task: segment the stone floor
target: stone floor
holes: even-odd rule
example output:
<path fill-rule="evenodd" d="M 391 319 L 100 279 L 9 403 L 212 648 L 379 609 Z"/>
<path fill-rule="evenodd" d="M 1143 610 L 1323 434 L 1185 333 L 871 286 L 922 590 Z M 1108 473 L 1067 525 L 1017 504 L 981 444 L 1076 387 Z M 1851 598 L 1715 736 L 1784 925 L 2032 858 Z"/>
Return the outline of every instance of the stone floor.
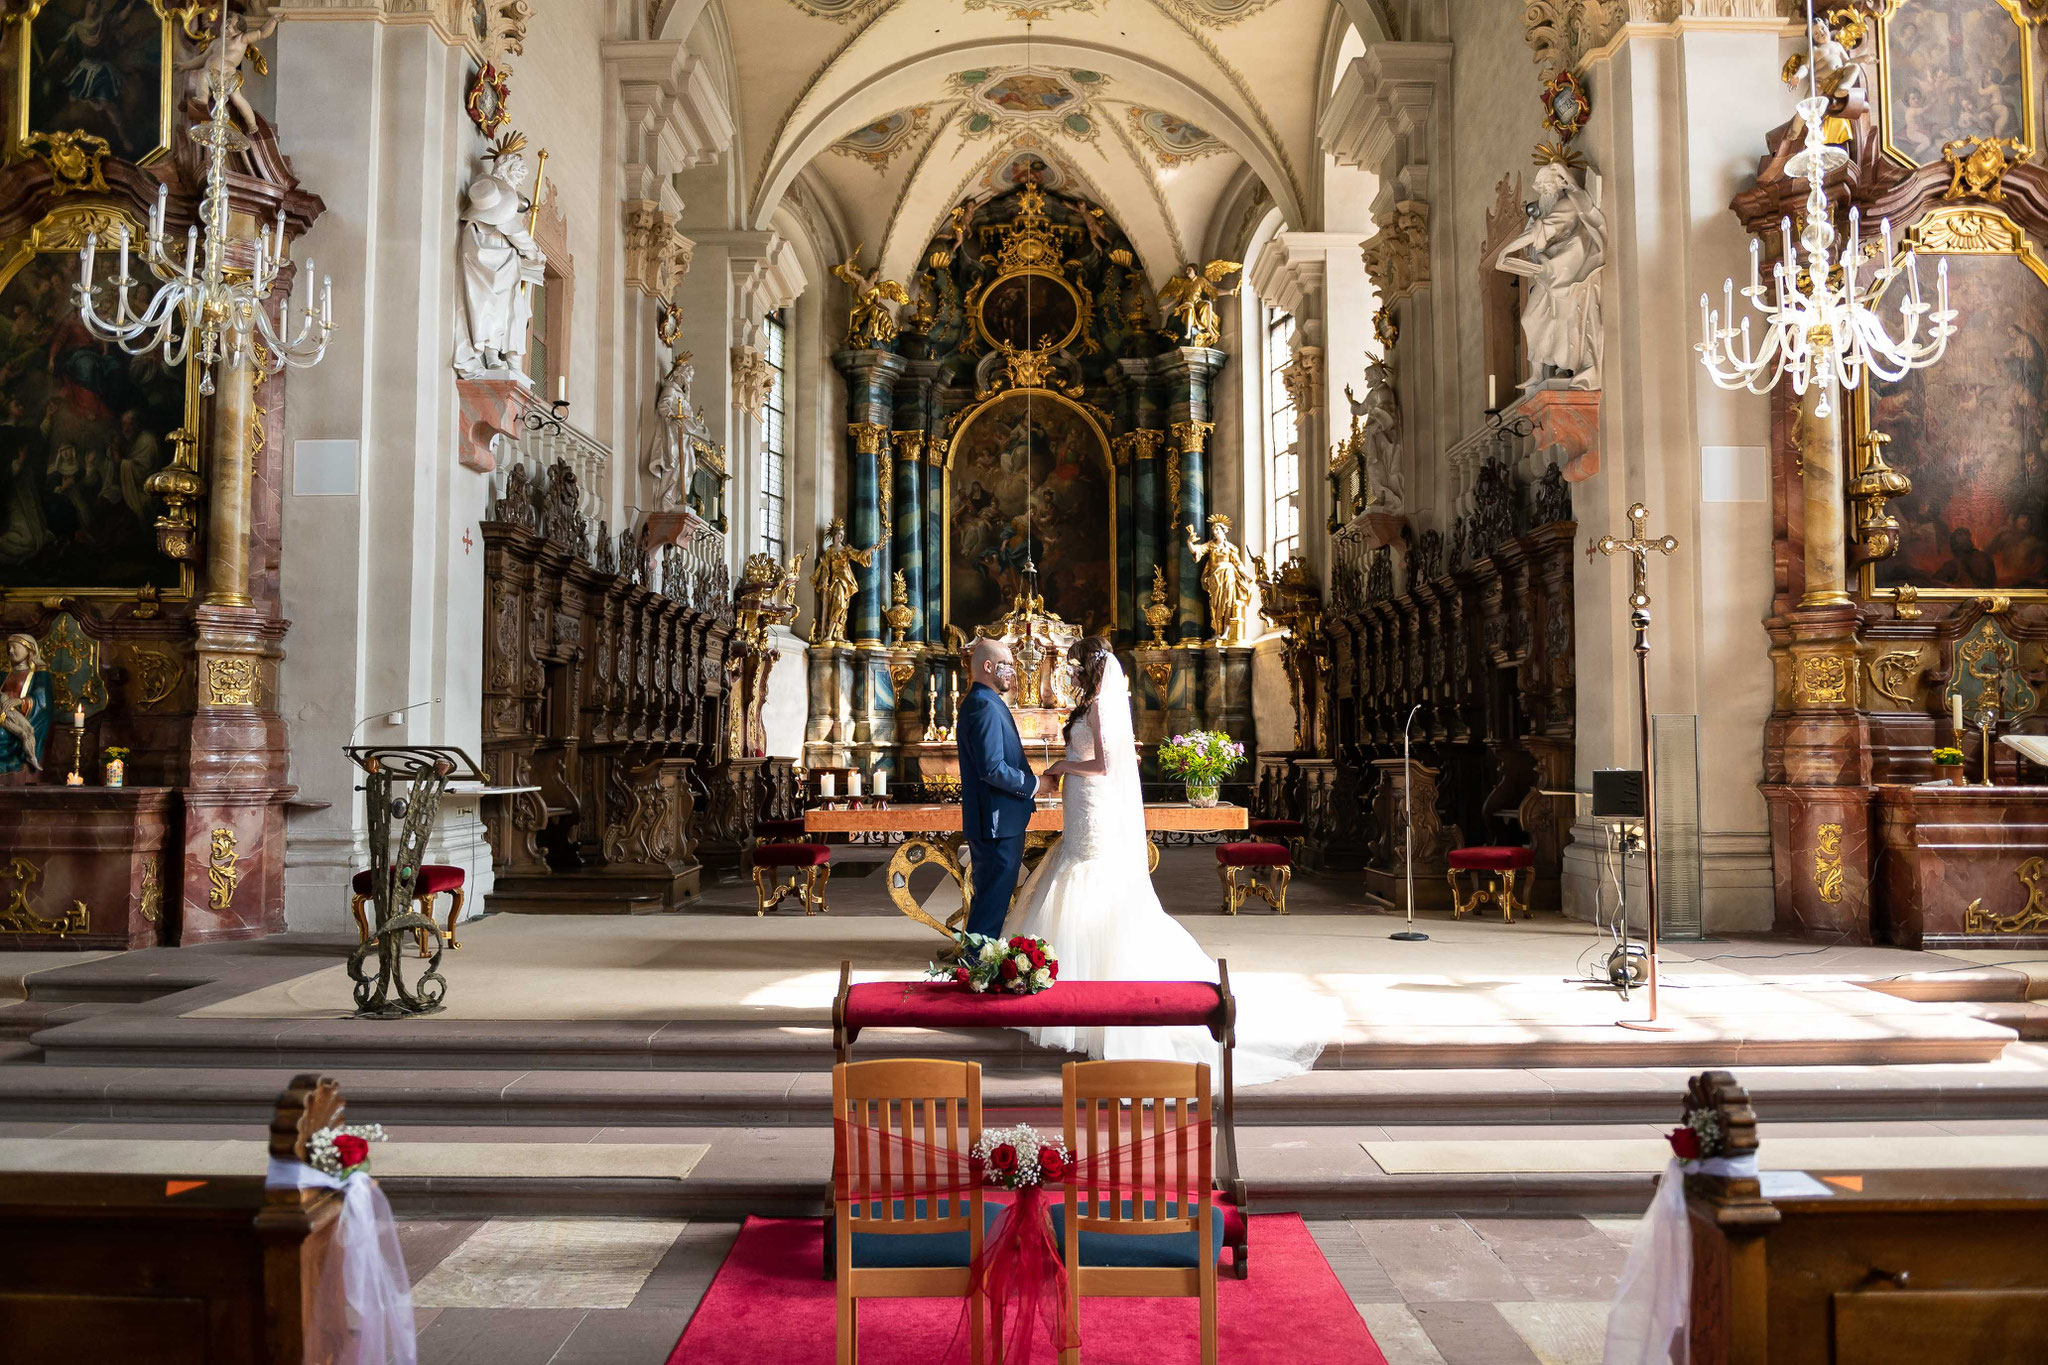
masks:
<path fill-rule="evenodd" d="M 422 1365 L 661 1365 L 716 1273 L 738 1229 L 734 1222 L 555 1218 L 501 1218 L 486 1220 L 402 1219 L 399 1233 L 414 1286 Z M 1554 1218 L 1376 1219 L 1311 1221 L 1309 1228 L 1392 1365 L 1598 1365 L 1606 1312 L 1637 1219 L 1558 1217 Z M 863 1359 L 886 1365 L 892 1359 L 871 1343 Z M 1125 1365 L 1086 1357 L 1089 1365 Z"/>

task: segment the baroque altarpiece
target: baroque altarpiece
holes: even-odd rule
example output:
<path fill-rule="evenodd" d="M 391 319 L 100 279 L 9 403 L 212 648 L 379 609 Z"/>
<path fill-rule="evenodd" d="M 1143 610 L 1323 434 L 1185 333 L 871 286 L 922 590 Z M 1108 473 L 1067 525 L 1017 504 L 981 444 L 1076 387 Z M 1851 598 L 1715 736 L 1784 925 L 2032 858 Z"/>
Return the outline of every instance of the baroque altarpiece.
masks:
<path fill-rule="evenodd" d="M 848 525 L 821 552 L 820 575 L 843 572 L 853 596 L 843 618 L 823 604 L 809 654 L 808 765 L 883 770 L 895 781 L 946 793 L 957 770 L 948 735 L 960 678 L 959 646 L 980 631 L 1018 641 L 1027 710 L 1059 711 L 1064 681 L 1051 666 L 1063 641 L 1102 634 L 1129 652 L 1142 742 L 1203 724 L 1251 740 L 1251 650 L 1240 642 L 1216 643 L 1194 535 L 1211 535 L 1211 387 L 1226 362 L 1213 326 L 1167 332 L 1154 325 L 1145 268 L 1120 226 L 1099 206 L 1048 187 L 1030 167 L 1013 184 L 960 206 L 921 256 L 914 295 L 847 262 L 835 271 L 856 290 L 849 337 L 832 359 L 847 382 Z M 1057 751 L 1057 727 L 1048 722 L 1026 740 Z M 900 323 L 879 304 L 887 297 L 906 303 Z"/>

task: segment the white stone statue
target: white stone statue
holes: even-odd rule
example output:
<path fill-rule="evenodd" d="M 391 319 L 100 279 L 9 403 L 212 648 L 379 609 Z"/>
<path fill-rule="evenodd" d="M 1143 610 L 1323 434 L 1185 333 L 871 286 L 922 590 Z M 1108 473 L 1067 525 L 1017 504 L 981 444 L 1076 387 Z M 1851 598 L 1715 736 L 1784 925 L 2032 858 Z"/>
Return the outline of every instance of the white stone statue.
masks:
<path fill-rule="evenodd" d="M 1521 320 L 1532 371 L 1523 388 L 1551 379 L 1567 379 L 1572 390 L 1599 389 L 1602 345 L 1601 279 L 1605 245 L 1604 215 L 1566 166 L 1553 161 L 1538 168 L 1532 183 L 1538 197 L 1530 206 L 1527 229 L 1503 246 L 1496 263 L 1498 269 L 1531 280 Z"/>
<path fill-rule="evenodd" d="M 692 475 L 694 459 L 693 437 L 711 441 L 711 433 L 694 405 L 691 391 L 694 379 L 693 354 L 688 351 L 680 351 L 658 385 L 655 400 L 657 423 L 646 461 L 646 470 L 655 480 L 660 509 L 680 508 Z"/>
<path fill-rule="evenodd" d="M 532 299 L 521 285 L 521 262 L 541 260 L 541 252 L 527 230 L 520 190 L 528 176 L 521 137 L 513 134 L 490 153 L 487 164 L 465 190 L 459 242 L 464 309 L 458 323 L 454 366 L 464 378 L 515 378 L 525 382 L 524 363 Z"/>
<path fill-rule="evenodd" d="M 1369 510 L 1398 515 L 1405 511 L 1404 482 L 1400 460 L 1401 415 L 1398 397 L 1389 365 L 1383 360 L 1368 360 L 1365 372 L 1367 395 L 1360 400 L 1347 383 L 1345 391 L 1352 415 L 1352 435 L 1364 463 L 1367 476 Z"/>

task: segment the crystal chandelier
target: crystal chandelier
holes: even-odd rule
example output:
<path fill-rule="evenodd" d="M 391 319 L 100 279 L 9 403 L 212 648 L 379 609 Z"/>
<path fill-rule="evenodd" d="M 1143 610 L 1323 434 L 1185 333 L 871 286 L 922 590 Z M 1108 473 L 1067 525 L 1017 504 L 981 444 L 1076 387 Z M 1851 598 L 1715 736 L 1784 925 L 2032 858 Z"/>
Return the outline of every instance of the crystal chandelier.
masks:
<path fill-rule="evenodd" d="M 1871 277 L 1863 280 L 1866 251 L 1860 237 L 1860 212 L 1852 205 L 1847 214 L 1847 244 L 1838 261 L 1832 254 L 1837 238 L 1824 190 L 1826 176 L 1849 162 L 1848 152 L 1826 144 L 1822 122 L 1830 101 L 1814 83 L 1796 110 L 1805 127 L 1804 147 L 1786 161 L 1787 174 L 1808 181 L 1803 225 L 1795 243 L 1791 217 L 1781 219 L 1782 254 L 1773 267 L 1769 301 L 1761 278 L 1760 239 L 1751 237 L 1751 283 L 1740 292 L 1766 321 L 1762 343 L 1753 343 L 1749 316 L 1736 323 L 1733 280 L 1724 281 L 1724 304 L 1715 310 L 1704 292 L 1701 297 L 1703 339 L 1696 346 L 1712 380 L 1721 388 L 1766 392 L 1788 375 L 1797 395 L 1817 385 L 1816 417 L 1830 416 L 1832 387 L 1855 390 L 1869 373 L 1889 382 L 1938 361 L 1956 327 L 1948 304 L 1946 260 L 1938 264 L 1936 298 L 1932 310 L 1922 297 L 1915 253 L 1910 244 L 1902 258 L 1895 255 L 1890 220 L 1881 222 L 1881 252 Z M 1907 279 L 1897 338 L 1888 333 L 1875 307 L 1901 275 Z M 1810 47 L 1808 62 L 1810 78 L 1816 64 Z"/>
<path fill-rule="evenodd" d="M 226 68 L 226 6 L 223 2 L 215 37 L 222 60 L 206 76 L 212 106 L 210 120 L 188 132 L 206 151 L 209 165 L 199 224 L 188 228 L 182 264 L 169 251 L 164 226 L 168 186 L 162 184 L 150 217 L 143 259 L 161 284 L 140 313 L 131 308 L 130 241 L 126 222 L 120 227 L 118 271 L 110 283 L 115 295 L 115 316 L 110 320 L 100 315 L 95 298 L 96 235 L 88 234 L 81 260 L 81 280 L 73 289 L 84 325 L 94 335 L 135 356 L 161 349 L 166 366 L 179 367 L 196 346 L 201 364 L 200 393 L 213 394 L 215 365 L 223 363 L 231 370 L 251 363 L 268 375 L 287 366 L 310 367 L 322 360 L 331 332 L 331 280 L 323 278 L 316 313 L 312 296 L 313 261 L 306 262 L 297 333 L 289 337 L 291 300 L 280 300 L 278 322 L 271 319 L 270 302 L 280 268 L 287 263 L 284 208 L 280 207 L 272 230 L 256 234 L 253 268 L 245 270 L 227 263 L 229 203 L 224 181 L 224 159 L 250 145 L 231 118 L 230 97 L 242 78 Z"/>

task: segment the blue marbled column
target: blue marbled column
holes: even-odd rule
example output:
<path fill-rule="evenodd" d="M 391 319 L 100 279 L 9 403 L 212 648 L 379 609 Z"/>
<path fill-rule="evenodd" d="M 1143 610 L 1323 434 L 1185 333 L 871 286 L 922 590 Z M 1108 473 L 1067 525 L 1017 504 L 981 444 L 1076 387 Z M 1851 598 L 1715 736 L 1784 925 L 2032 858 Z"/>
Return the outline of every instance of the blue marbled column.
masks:
<path fill-rule="evenodd" d="M 946 503 L 943 437 L 935 433 L 927 440 L 927 458 L 921 470 L 925 485 L 924 495 L 926 570 L 923 604 L 926 641 L 943 642 L 946 606 L 944 581 L 946 548 L 945 531 Z"/>
<path fill-rule="evenodd" d="M 896 432 L 893 477 L 893 551 L 896 567 L 905 574 L 908 601 L 914 613 L 906 638 L 910 640 L 924 640 L 927 563 L 923 501 L 925 436 L 921 430 Z"/>
<path fill-rule="evenodd" d="M 1169 443 L 1180 448 L 1169 458 L 1178 458 L 1180 473 L 1180 499 L 1173 531 L 1180 592 L 1179 638 L 1184 641 L 1199 641 L 1215 630 L 1214 623 L 1207 622 L 1207 598 L 1201 584 L 1201 568 L 1195 554 L 1187 547 L 1188 527 L 1192 527 L 1197 540 L 1207 536 L 1208 499 L 1206 469 L 1207 432 L 1177 424 Z"/>
<path fill-rule="evenodd" d="M 847 383 L 848 540 L 859 548 L 875 547 L 871 563 L 859 572 L 859 588 L 850 614 L 849 631 L 855 644 L 882 640 L 882 612 L 887 606 L 890 587 L 891 548 L 881 540 L 879 456 L 892 425 L 894 388 L 908 364 L 902 357 L 883 349 L 835 352 L 833 362 Z"/>

